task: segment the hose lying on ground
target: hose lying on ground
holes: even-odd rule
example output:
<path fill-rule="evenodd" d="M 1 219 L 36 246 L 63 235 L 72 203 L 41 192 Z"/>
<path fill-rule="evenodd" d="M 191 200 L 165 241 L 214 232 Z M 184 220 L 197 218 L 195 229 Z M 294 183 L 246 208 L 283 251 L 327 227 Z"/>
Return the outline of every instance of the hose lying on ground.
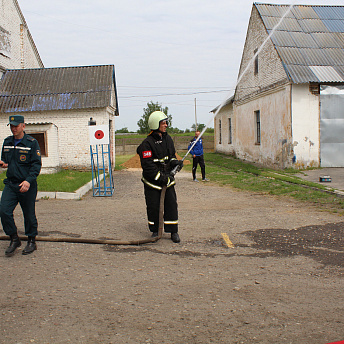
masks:
<path fill-rule="evenodd" d="M 158 236 L 145 239 L 137 240 L 132 240 L 124 241 L 107 239 L 101 240 L 103 239 L 89 239 L 79 238 L 57 237 L 48 237 L 36 236 L 36 241 L 57 242 L 80 243 L 88 244 L 123 245 L 138 245 L 157 242 L 162 237 L 164 224 L 164 220 L 163 216 L 164 212 L 164 203 L 166 191 L 166 186 L 163 186 L 160 197 L 159 218 L 159 223 Z M 9 236 L 0 236 L 0 240 L 9 240 Z M 19 236 L 20 239 L 24 241 L 27 240 L 27 236 Z"/>

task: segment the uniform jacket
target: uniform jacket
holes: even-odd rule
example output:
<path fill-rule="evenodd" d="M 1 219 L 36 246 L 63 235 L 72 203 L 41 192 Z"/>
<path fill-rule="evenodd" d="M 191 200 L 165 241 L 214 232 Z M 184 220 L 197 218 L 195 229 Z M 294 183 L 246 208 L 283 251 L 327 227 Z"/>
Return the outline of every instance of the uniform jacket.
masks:
<path fill-rule="evenodd" d="M 203 155 L 203 147 L 202 138 L 200 138 L 194 146 L 190 152 L 191 155 L 194 155 L 199 156 Z M 188 147 L 188 151 L 196 139 L 196 137 L 194 137 L 190 142 Z"/>
<path fill-rule="evenodd" d="M 171 137 L 167 133 L 163 133 L 161 138 L 157 131 L 152 131 L 137 148 L 137 152 L 140 157 L 141 165 L 143 170 L 142 175 L 142 181 L 147 185 L 153 188 L 161 190 L 162 188 L 162 184 L 160 180 L 162 174 L 168 175 L 171 171 L 171 166 L 170 162 L 176 159 L 174 143 Z M 175 184 L 174 179 L 170 178 L 166 187 L 170 187 Z"/>
<path fill-rule="evenodd" d="M 23 139 L 14 147 L 14 135 L 7 137 L 4 141 L 2 149 L 1 160 L 8 164 L 7 174 L 6 172 L 7 179 L 5 179 L 4 184 L 8 180 L 14 183 L 20 183 L 25 180 L 30 183 L 34 182 L 39 174 L 41 169 L 41 155 L 39 145 L 36 139 L 24 133 Z"/>

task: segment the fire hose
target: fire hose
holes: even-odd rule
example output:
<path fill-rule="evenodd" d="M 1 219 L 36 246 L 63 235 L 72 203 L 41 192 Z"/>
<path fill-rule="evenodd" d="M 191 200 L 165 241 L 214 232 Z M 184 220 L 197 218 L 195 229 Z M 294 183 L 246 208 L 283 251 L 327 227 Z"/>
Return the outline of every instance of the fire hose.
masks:
<path fill-rule="evenodd" d="M 81 243 L 88 244 L 116 245 L 139 245 L 148 243 L 152 243 L 156 242 L 162 238 L 164 226 L 164 206 L 165 196 L 167 187 L 168 186 L 164 185 L 161 191 L 159 209 L 159 219 L 158 236 L 145 239 L 137 240 L 130 240 L 126 241 L 107 239 L 93 239 L 79 238 L 57 237 L 52 237 L 36 236 L 36 241 L 55 242 Z M 177 165 L 172 172 L 171 170 L 171 175 L 175 175 L 181 168 Z M 0 240 L 9 240 L 9 236 L 0 236 Z M 28 237 L 24 236 L 19 236 L 20 240 L 26 241 Z"/>

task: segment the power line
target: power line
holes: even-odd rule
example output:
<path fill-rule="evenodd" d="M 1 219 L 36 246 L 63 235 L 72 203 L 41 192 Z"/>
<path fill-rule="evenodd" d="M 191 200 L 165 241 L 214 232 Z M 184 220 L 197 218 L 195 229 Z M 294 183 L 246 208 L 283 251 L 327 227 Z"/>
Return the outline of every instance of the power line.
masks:
<path fill-rule="evenodd" d="M 153 97 L 170 96 L 184 96 L 200 94 L 218 93 L 223 92 L 228 92 L 231 90 L 220 90 L 216 91 L 204 91 L 185 93 L 169 93 L 163 94 L 145 95 L 139 95 L 125 96 L 119 97 L 123 99 L 124 98 L 128 99 L 131 98 Z"/>

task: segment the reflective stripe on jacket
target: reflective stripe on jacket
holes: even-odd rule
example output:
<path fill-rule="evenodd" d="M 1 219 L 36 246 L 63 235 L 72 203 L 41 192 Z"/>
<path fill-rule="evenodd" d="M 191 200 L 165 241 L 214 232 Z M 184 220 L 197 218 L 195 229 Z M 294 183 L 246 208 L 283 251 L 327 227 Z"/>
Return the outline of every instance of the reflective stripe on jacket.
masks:
<path fill-rule="evenodd" d="M 167 133 L 163 133 L 161 137 L 157 131 L 152 131 L 137 148 L 137 153 L 139 154 L 142 168 L 142 181 L 147 185 L 153 188 L 161 190 L 162 188 L 162 184 L 160 178 L 163 173 L 167 175 L 171 172 L 170 161 L 176 160 L 174 143 L 171 137 Z M 173 179 L 172 183 L 169 178 L 167 185 L 168 188 L 176 183 Z"/>

